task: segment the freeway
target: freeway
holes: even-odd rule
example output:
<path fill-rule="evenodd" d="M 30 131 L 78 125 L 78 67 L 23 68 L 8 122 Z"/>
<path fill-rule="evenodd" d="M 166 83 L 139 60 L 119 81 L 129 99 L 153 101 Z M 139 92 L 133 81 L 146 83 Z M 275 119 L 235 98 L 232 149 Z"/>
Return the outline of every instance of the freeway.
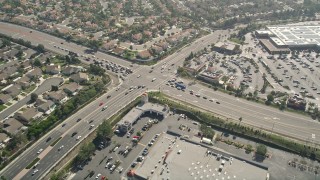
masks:
<path fill-rule="evenodd" d="M 31 94 L 29 94 L 21 100 L 20 100 L 16 103 L 6 109 L 0 113 L 0 119 L 2 120 L 9 116 L 15 112 L 23 106 L 27 104 L 27 102 L 29 102 L 31 98 Z M 40 84 L 34 92 L 35 93 L 38 95 L 39 95 L 47 91 L 51 90 L 51 86 L 54 85 L 56 86 L 62 83 L 64 79 L 55 77 L 54 78 L 50 78 L 45 80 L 44 82 Z"/>
<path fill-rule="evenodd" d="M 199 98 L 190 95 L 186 92 L 179 91 L 165 85 L 166 81 L 176 76 L 176 71 L 177 67 L 182 65 L 184 59 L 189 55 L 191 51 L 195 52 L 217 41 L 219 35 L 228 31 L 216 31 L 204 37 L 203 37 L 168 57 L 154 66 L 153 73 L 148 73 L 151 68 L 147 66 L 140 66 L 136 65 L 132 68 L 134 73 L 129 75 L 121 85 L 119 90 L 113 89 L 106 94 L 100 97 L 76 113 L 65 121 L 66 125 L 65 127 L 58 126 L 44 136 L 4 169 L 0 173 L 9 179 L 30 179 L 33 171 L 24 169 L 25 167 L 37 157 L 41 159 L 38 167 L 39 171 L 31 179 L 37 179 L 43 177 L 53 165 L 57 162 L 71 149 L 79 142 L 75 139 L 81 135 L 80 141 L 90 133 L 89 126 L 93 123 L 96 127 L 101 123 L 103 119 L 106 119 L 123 107 L 146 90 L 160 90 L 170 96 L 211 111 L 216 112 L 224 116 L 237 119 L 243 117 L 242 123 L 249 124 L 261 128 L 271 130 L 275 133 L 284 134 L 296 138 L 319 143 L 318 139 L 311 139 L 311 134 L 315 134 L 315 137 L 319 137 L 320 133 L 315 130 L 320 128 L 320 124 L 307 117 L 287 112 L 283 112 L 276 109 L 237 98 L 205 87 L 198 84 L 192 85 L 187 87 L 208 98 L 207 99 Z M 60 39 L 47 34 L 36 31 L 29 33 L 30 29 L 5 23 L 0 23 L 0 32 L 6 34 L 25 39 L 30 41 L 34 44 L 40 43 L 44 44 L 46 48 L 61 54 L 66 53 L 54 47 L 54 44 L 61 46 L 77 53 L 84 54 L 85 47 L 72 43 L 68 43 Z M 94 54 L 98 59 L 106 59 L 113 62 L 127 67 L 132 64 L 128 62 L 99 52 Z M 136 89 L 126 95 L 130 86 L 145 85 L 147 89 Z M 109 106 L 107 110 L 101 112 L 100 102 L 104 102 Z M 51 147 L 50 144 L 59 137 L 63 137 L 55 146 Z M 214 99 L 222 104 L 211 103 L 209 99 Z M 38 149 L 44 149 L 42 153 L 37 154 Z M 78 135 L 70 137 L 76 130 Z M 64 148 L 58 152 L 58 148 L 64 145 Z M 83 118 L 79 123 L 75 120 L 79 118 Z M 46 141 L 49 137 L 53 138 L 47 143 Z M 111 99 L 106 97 L 111 94 Z M 152 82 L 153 77 L 157 79 Z M 138 73 L 141 77 L 137 78 Z M 164 66 L 164 70 L 160 69 Z M 95 120 L 90 124 L 89 122 Z"/>

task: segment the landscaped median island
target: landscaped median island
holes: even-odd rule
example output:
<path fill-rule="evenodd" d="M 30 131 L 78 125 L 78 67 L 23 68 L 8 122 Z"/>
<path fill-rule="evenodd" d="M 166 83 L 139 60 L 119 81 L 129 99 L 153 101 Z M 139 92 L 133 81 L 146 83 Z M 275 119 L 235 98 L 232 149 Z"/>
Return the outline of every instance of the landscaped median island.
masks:
<path fill-rule="evenodd" d="M 227 119 L 211 112 L 205 111 L 186 103 L 173 100 L 165 95 L 161 93 L 157 92 L 149 92 L 149 101 L 152 102 L 162 104 L 167 104 L 171 109 L 175 109 L 176 113 L 183 114 L 187 115 L 189 118 L 211 127 L 215 129 L 222 130 L 229 133 L 260 143 L 265 144 L 269 146 L 297 154 L 298 154 L 304 157 L 308 157 L 313 160 L 320 160 L 320 150 L 314 146 L 302 144 L 300 141 L 296 141 L 288 138 L 283 137 L 279 135 L 241 124 L 238 122 L 231 122 L 229 118 L 227 122 Z M 252 148 L 247 147 L 248 150 Z"/>
<path fill-rule="evenodd" d="M 60 137 L 54 141 L 50 146 L 52 147 L 61 140 L 59 139 L 62 139 L 62 137 Z"/>
<path fill-rule="evenodd" d="M 33 160 L 26 168 L 27 169 L 31 169 L 40 159 L 41 158 L 37 158 Z"/>

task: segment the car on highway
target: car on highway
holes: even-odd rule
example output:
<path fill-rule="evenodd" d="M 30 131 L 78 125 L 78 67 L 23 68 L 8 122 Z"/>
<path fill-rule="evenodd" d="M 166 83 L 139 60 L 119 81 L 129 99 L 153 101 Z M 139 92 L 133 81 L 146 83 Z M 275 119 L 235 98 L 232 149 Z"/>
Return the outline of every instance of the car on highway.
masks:
<path fill-rule="evenodd" d="M 194 96 L 199 97 L 200 97 L 200 94 L 197 94 Z"/>
<path fill-rule="evenodd" d="M 62 150 L 64 147 L 64 145 L 61 145 L 58 149 L 58 151 Z"/>
<path fill-rule="evenodd" d="M 38 161 L 33 167 L 34 170 L 40 163 Z"/>
<path fill-rule="evenodd" d="M 108 95 L 107 98 L 108 99 L 112 96 L 110 95 Z"/>
<path fill-rule="evenodd" d="M 32 174 L 32 176 L 36 174 L 39 170 L 37 169 L 35 169 Z"/>
<path fill-rule="evenodd" d="M 79 136 L 75 139 L 78 140 L 82 137 L 80 136 Z"/>
<path fill-rule="evenodd" d="M 91 120 L 88 122 L 89 124 L 93 122 L 95 120 Z"/>
<path fill-rule="evenodd" d="M 157 79 L 155 78 L 153 78 L 152 81 L 153 82 Z"/>
<path fill-rule="evenodd" d="M 105 103 L 101 102 L 100 101 L 99 106 L 101 106 Z"/>
<path fill-rule="evenodd" d="M 109 106 L 104 106 L 102 109 L 102 111 L 106 110 L 108 107 Z"/>
<path fill-rule="evenodd" d="M 213 99 L 208 100 L 211 102 L 212 102 L 215 100 Z"/>
<path fill-rule="evenodd" d="M 74 137 L 77 133 L 78 132 L 73 132 L 71 136 L 72 137 Z"/>
<path fill-rule="evenodd" d="M 90 125 L 89 130 L 91 130 L 94 126 L 95 125 Z"/>
<path fill-rule="evenodd" d="M 66 126 L 66 123 L 65 123 L 61 125 L 63 126 L 62 127 Z"/>
<path fill-rule="evenodd" d="M 50 137 L 48 138 L 47 138 L 46 142 L 48 142 L 53 138 Z"/>
<path fill-rule="evenodd" d="M 42 149 L 38 149 L 40 150 L 36 153 L 39 154 L 44 150 L 41 148 Z"/>
<path fill-rule="evenodd" d="M 216 104 L 220 104 L 220 102 L 216 101 Z"/>
<path fill-rule="evenodd" d="M 81 120 L 81 118 L 78 118 L 76 122 L 82 121 Z"/>
<path fill-rule="evenodd" d="M 137 77 L 138 78 L 142 77 L 141 76 L 140 73 Z"/>

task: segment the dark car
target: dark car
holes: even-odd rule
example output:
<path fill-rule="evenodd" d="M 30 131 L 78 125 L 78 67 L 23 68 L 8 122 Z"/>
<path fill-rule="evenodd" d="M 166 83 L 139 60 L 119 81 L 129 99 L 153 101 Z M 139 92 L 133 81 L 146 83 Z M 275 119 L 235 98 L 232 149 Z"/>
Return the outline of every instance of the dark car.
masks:
<path fill-rule="evenodd" d="M 112 95 L 108 95 L 107 98 L 110 98 L 111 96 Z"/>
<path fill-rule="evenodd" d="M 133 128 L 128 132 L 132 134 L 134 133 L 134 128 Z"/>
<path fill-rule="evenodd" d="M 90 119 L 89 124 L 93 122 L 95 120 L 91 120 Z"/>
<path fill-rule="evenodd" d="M 47 138 L 46 142 L 48 142 L 53 138 L 50 137 L 48 138 Z"/>
<path fill-rule="evenodd" d="M 77 122 L 81 121 L 81 118 L 79 118 L 78 117 Z"/>
<path fill-rule="evenodd" d="M 220 104 L 220 102 L 216 101 L 216 104 Z"/>
<path fill-rule="evenodd" d="M 61 125 L 63 126 L 62 127 L 66 126 L 66 123 L 65 123 Z"/>
<path fill-rule="evenodd" d="M 74 137 L 77 133 L 78 132 L 73 132 L 71 136 L 72 137 Z"/>

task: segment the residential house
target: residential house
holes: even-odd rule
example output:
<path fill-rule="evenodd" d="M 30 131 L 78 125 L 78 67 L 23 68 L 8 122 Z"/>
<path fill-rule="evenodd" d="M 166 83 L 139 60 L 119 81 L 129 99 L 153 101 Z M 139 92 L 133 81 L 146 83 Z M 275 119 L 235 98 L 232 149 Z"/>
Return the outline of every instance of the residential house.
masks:
<path fill-rule="evenodd" d="M 125 49 L 121 47 L 117 47 L 112 51 L 117 55 L 122 55 L 124 53 Z"/>
<path fill-rule="evenodd" d="M 85 73 L 79 72 L 79 73 L 71 75 L 70 77 L 70 81 L 71 80 L 75 82 L 80 83 L 88 81 L 89 79 L 88 75 Z"/>
<path fill-rule="evenodd" d="M 64 91 L 65 92 L 69 95 L 73 95 L 73 96 L 77 94 L 82 88 L 82 86 L 81 86 L 77 83 L 75 82 L 71 82 L 73 83 L 66 84 L 61 87 Z"/>
<path fill-rule="evenodd" d="M 7 144 L 11 138 L 6 134 L 4 133 L 0 133 L 0 146 L 4 145 L 2 144 Z"/>
<path fill-rule="evenodd" d="M 156 54 L 161 54 L 159 53 L 163 52 L 163 48 L 155 45 L 151 47 L 152 52 Z"/>
<path fill-rule="evenodd" d="M 13 76 L 17 74 L 18 74 L 18 67 L 17 69 L 16 65 L 12 65 L 14 66 L 6 67 L 4 68 L 2 72 L 2 73 L 7 74 L 8 78 L 9 76 Z"/>
<path fill-rule="evenodd" d="M 40 55 L 37 59 L 40 59 L 38 60 L 42 63 L 40 64 L 44 64 L 47 60 L 47 59 L 52 57 L 53 54 L 49 52 L 50 53 L 44 53 Z"/>
<path fill-rule="evenodd" d="M 35 78 L 37 79 L 41 77 L 42 75 L 42 70 L 40 68 L 36 67 L 30 71 L 27 73 L 26 72 L 26 76 L 30 78 L 30 79 Z"/>
<path fill-rule="evenodd" d="M 20 78 L 16 81 L 14 82 L 17 84 L 21 86 L 21 88 L 27 88 L 33 83 L 30 83 L 30 78 L 26 76 L 24 76 Z"/>
<path fill-rule="evenodd" d="M 20 122 L 14 118 L 10 118 L 4 122 L 2 126 L 3 130 L 5 130 L 7 133 L 12 134 L 13 134 L 13 135 L 18 133 L 22 128 L 23 130 L 24 125 Z"/>
<path fill-rule="evenodd" d="M 38 106 L 38 111 L 42 112 L 48 115 L 49 114 L 54 110 L 56 106 L 54 102 L 50 100 L 48 100 L 48 101 Z"/>
<path fill-rule="evenodd" d="M 164 50 L 165 50 L 169 47 L 169 43 L 165 42 L 166 41 L 162 41 L 160 42 L 155 44 L 155 45 L 160 47 Z"/>
<path fill-rule="evenodd" d="M 66 67 L 62 70 L 62 74 L 67 75 L 69 75 L 77 73 L 81 71 L 81 68 L 74 66 L 68 66 Z"/>
<path fill-rule="evenodd" d="M 28 70 L 32 68 L 30 61 L 31 60 L 26 60 L 22 62 L 21 65 L 24 70 Z"/>
<path fill-rule="evenodd" d="M 171 45 L 175 45 L 177 42 L 178 41 L 177 38 L 173 37 L 168 38 L 166 39 L 168 43 L 169 42 Z"/>
<path fill-rule="evenodd" d="M 113 49 L 116 48 L 117 44 L 118 43 L 114 40 L 111 41 L 103 44 L 102 49 L 108 51 Z"/>
<path fill-rule="evenodd" d="M 10 95 L 6 94 L 0 94 L 0 104 L 5 104 L 11 100 L 12 100 L 12 97 Z"/>
<path fill-rule="evenodd" d="M 150 31 L 144 31 L 143 34 L 148 37 L 152 37 L 152 32 Z"/>
<path fill-rule="evenodd" d="M 6 55 L 8 59 L 14 59 L 17 54 L 18 54 L 19 50 L 15 49 L 11 49 L 11 50 L 5 53 L 5 55 Z"/>
<path fill-rule="evenodd" d="M 66 93 L 64 93 L 64 92 L 60 90 L 61 91 L 55 91 L 49 92 L 44 94 L 44 97 L 49 100 L 51 100 L 55 103 L 58 104 L 62 104 L 68 100 Z"/>
<path fill-rule="evenodd" d="M 59 74 L 60 72 L 60 65 L 56 65 L 52 64 L 51 65 L 47 65 L 46 68 L 46 73 L 51 74 Z"/>
<path fill-rule="evenodd" d="M 133 34 L 132 36 L 132 40 L 133 42 L 137 42 L 141 40 L 142 38 L 142 34 L 140 33 L 136 33 L 138 34 Z"/>
<path fill-rule="evenodd" d="M 34 104 L 35 107 L 37 107 L 47 102 L 48 101 L 42 98 L 43 97 L 38 97 L 35 103 Z"/>
<path fill-rule="evenodd" d="M 39 118 L 41 115 L 37 109 L 32 107 L 33 108 L 27 108 L 26 110 L 17 112 L 18 113 L 15 113 L 14 117 L 18 120 L 25 125 L 29 124 L 31 121 L 31 120 Z"/>
<path fill-rule="evenodd" d="M 11 86 L 5 88 L 3 91 L 4 93 L 9 95 L 13 98 L 20 94 L 21 90 L 21 86 L 17 84 L 13 85 L 9 85 Z"/>
<path fill-rule="evenodd" d="M 144 59 L 148 59 L 152 56 L 149 51 L 150 50 L 145 50 L 138 52 L 137 57 L 138 55 L 138 58 Z"/>

